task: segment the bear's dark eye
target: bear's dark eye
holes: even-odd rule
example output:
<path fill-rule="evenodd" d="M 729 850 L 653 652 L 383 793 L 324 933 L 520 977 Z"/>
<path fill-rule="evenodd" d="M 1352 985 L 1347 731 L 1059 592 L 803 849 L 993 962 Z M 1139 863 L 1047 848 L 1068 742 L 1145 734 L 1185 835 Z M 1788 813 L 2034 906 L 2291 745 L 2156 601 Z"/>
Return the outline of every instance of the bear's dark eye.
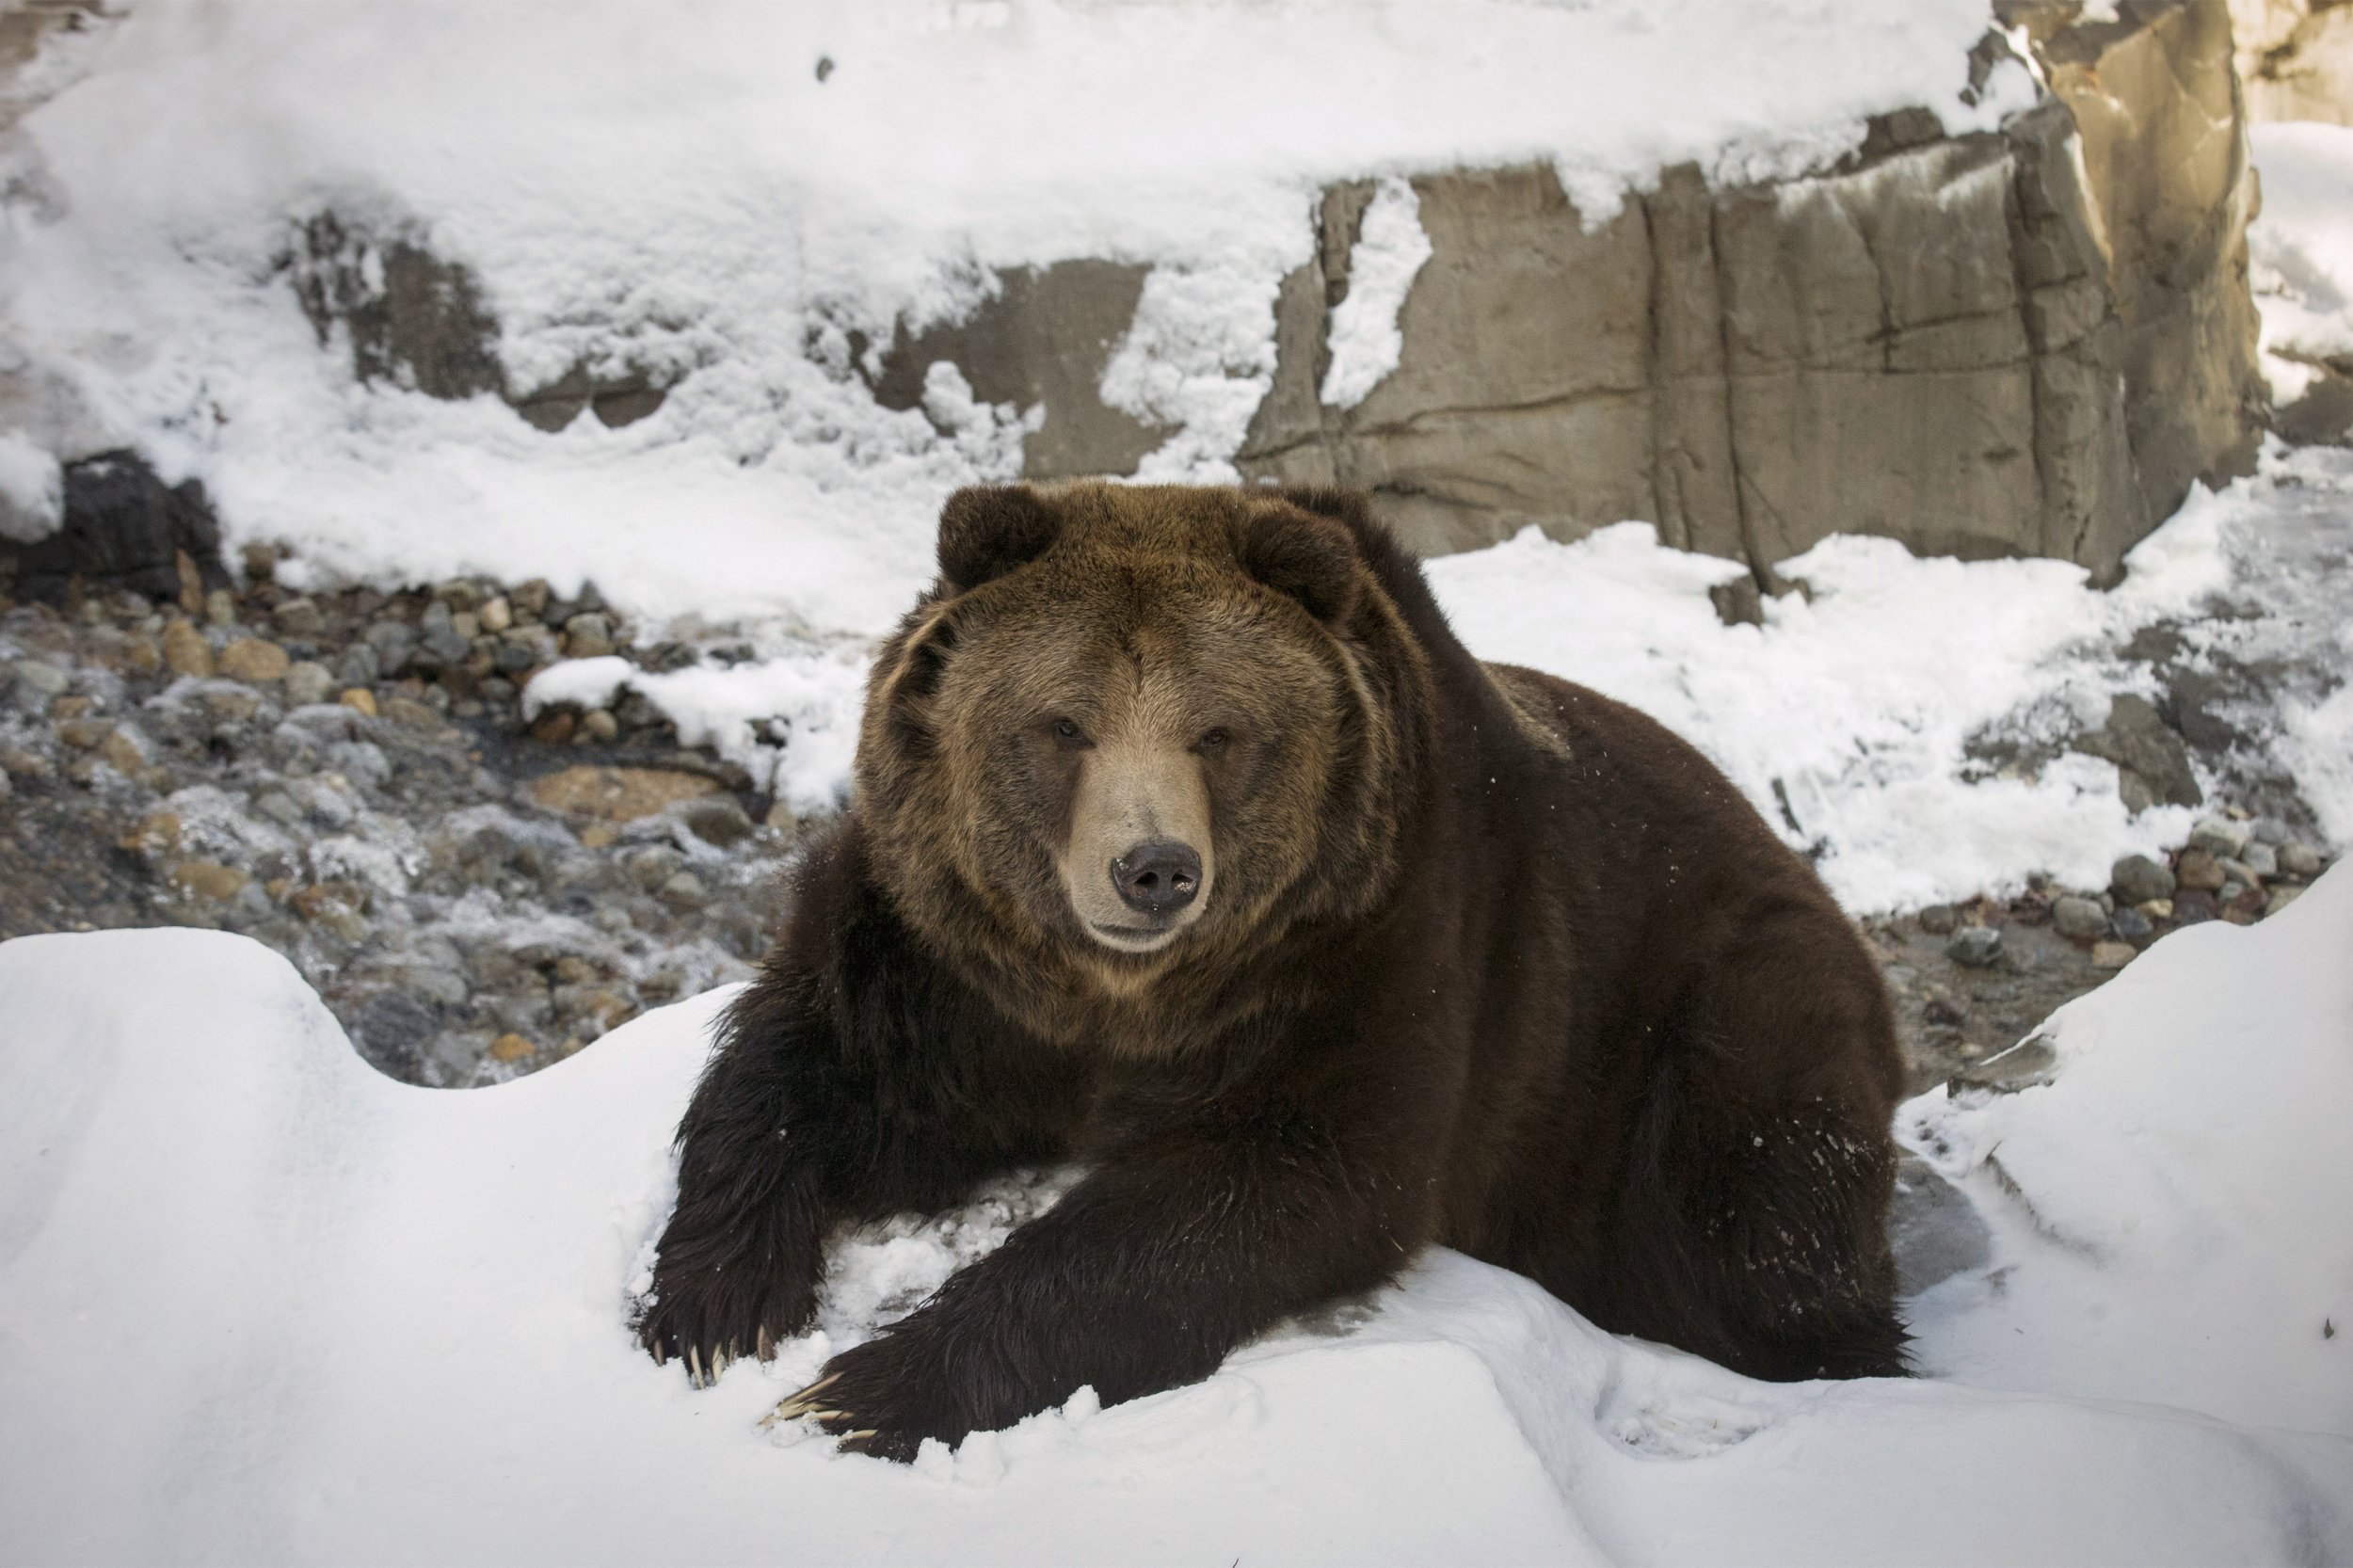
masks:
<path fill-rule="evenodd" d="M 1198 749 L 1205 752 L 1215 752 L 1221 750 L 1228 744 L 1230 736 L 1224 728 L 1212 728 L 1202 734 L 1196 744 Z"/>
<path fill-rule="evenodd" d="M 1065 717 L 1055 720 L 1051 728 L 1053 734 L 1058 743 L 1066 747 L 1077 747 L 1086 744 L 1087 738 L 1083 730 L 1071 719 Z"/>

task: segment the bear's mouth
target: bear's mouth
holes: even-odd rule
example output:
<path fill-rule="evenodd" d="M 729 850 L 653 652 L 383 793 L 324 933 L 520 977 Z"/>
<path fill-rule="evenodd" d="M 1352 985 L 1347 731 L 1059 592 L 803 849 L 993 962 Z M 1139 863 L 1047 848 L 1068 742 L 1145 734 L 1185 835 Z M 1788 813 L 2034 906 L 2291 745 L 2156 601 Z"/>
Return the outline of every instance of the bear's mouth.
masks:
<path fill-rule="evenodd" d="M 1184 928 L 1180 923 L 1143 926 L 1121 925 L 1089 920 L 1086 923 L 1092 935 L 1107 945 L 1131 952 L 1144 952 L 1162 945 Z"/>

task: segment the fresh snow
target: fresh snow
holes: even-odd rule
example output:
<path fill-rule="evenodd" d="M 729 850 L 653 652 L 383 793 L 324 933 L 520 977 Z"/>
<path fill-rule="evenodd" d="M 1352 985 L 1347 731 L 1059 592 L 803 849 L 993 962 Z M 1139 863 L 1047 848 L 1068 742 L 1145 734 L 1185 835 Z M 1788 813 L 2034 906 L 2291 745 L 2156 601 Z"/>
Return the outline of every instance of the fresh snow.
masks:
<path fill-rule="evenodd" d="M 1066 1176 L 1007 1179 L 949 1217 L 894 1221 L 837 1244 L 820 1332 L 697 1394 L 636 1351 L 625 1322 L 674 1188 L 668 1143 L 726 991 L 648 1015 L 539 1075 L 488 1090 L 423 1091 L 376 1076 L 286 964 L 245 938 L 176 930 L 21 938 L 0 949 L 0 1538 L 14 1561 L 1094 1561 L 2021 1562 L 2314 1562 L 2353 1557 L 2353 1361 L 2326 1326 L 2353 1324 L 2353 1147 L 2341 1129 L 2353 1087 L 2353 875 L 2339 870 L 2261 927 L 2184 930 L 2048 1023 L 2058 1081 L 2008 1097 L 1924 1096 L 1902 1112 L 1903 1134 L 1956 1180 L 1993 1238 L 1989 1261 L 1932 1287 L 1914 1306 L 1923 1380 L 1765 1385 L 1662 1348 L 1605 1336 L 1527 1281 L 1440 1250 L 1394 1288 L 1269 1336 L 1205 1383 L 1104 1411 L 1090 1397 L 905 1467 L 839 1455 L 807 1431 L 762 1432 L 757 1419 L 829 1354 L 896 1315 L 1057 1194 Z"/>
<path fill-rule="evenodd" d="M 2126 581 L 2105 592 L 2064 561 L 1917 559 L 1889 539 L 1834 536 L 1778 568 L 1809 591 L 1767 602 L 1763 626 L 1723 625 L 1707 590 L 1746 575 L 1739 564 L 1661 547 L 1650 524 L 1622 523 L 1564 545 L 1531 530 L 1489 550 L 1433 559 L 1425 568 L 1454 627 L 1480 657 L 1542 667 L 1636 705 L 1701 746 L 1793 844 L 1816 853 L 1817 869 L 1849 909 L 1868 914 L 2018 889 L 2034 872 L 2076 887 L 2104 888 L 2114 858 L 2181 843 L 2195 813 L 2181 807 L 2125 813 L 2113 764 L 2062 748 L 2102 723 L 2117 693 L 2161 695 L 2150 667 L 2124 656 L 2137 634 L 2158 628 L 2180 641 L 2186 660 L 2267 670 L 2263 707 L 2219 715 L 2267 740 L 2249 766 L 2292 777 L 2330 845 L 2353 848 L 2353 454 L 2270 451 L 2258 476 L 2192 499 L 2129 555 Z M 808 811 L 846 793 L 863 689 L 863 643 L 780 644 L 760 660 L 654 676 L 616 658 L 553 665 L 527 690 L 526 706 L 603 703 L 627 685 Z M 2004 745 L 2028 753 L 2025 766 L 1990 760 Z"/>
<path fill-rule="evenodd" d="M 0 430 L 0 536 L 21 544 L 34 543 L 56 531 L 62 520 L 62 473 L 56 457 L 18 432 Z"/>
<path fill-rule="evenodd" d="M 1432 245 L 1419 221 L 1417 198 L 1408 181 L 1394 176 L 1380 182 L 1362 217 L 1360 233 L 1351 250 L 1347 268 L 1348 295 L 1332 310 L 1328 341 L 1330 362 L 1320 394 L 1322 403 L 1345 409 L 1357 406 L 1399 363 L 1404 344 L 1398 317 L 1416 277 L 1433 253 Z"/>
<path fill-rule="evenodd" d="M 2249 136 L 2262 178 L 2263 210 L 2249 228 L 2250 281 L 2261 304 L 2263 361 L 2277 399 L 2284 403 L 2299 397 L 2327 360 L 2353 361 L 2353 128 L 2308 121 L 2250 124 Z"/>
<path fill-rule="evenodd" d="M 1014 473 L 1028 409 L 978 405 L 952 384 L 902 413 L 873 404 L 852 344 L 971 310 L 1002 267 L 1092 256 L 1151 265 L 1140 315 L 1104 376 L 1104 396 L 1173 431 L 1145 477 L 1223 478 L 1273 370 L 1274 290 L 1312 251 L 1314 201 L 1325 181 L 1519 160 L 1550 160 L 1589 218 L 1681 160 L 1738 179 L 1815 168 L 1859 145 L 1870 114 L 1920 104 L 1956 130 L 1992 126 L 2027 87 L 2013 67 L 1976 104 L 1962 102 L 1983 0 L 1825 6 L 1812 0 L 1337 5 L 817 1 L 787 6 L 635 7 L 142 5 L 57 52 L 81 76 L 25 117 L 3 154 L 11 219 L 1 241 L 8 357 L 66 385 L 75 425 L 208 483 L 232 536 L 288 541 L 305 570 L 391 581 L 472 572 L 598 585 L 641 618 L 777 616 L 819 633 L 876 634 L 924 579 L 933 516 L 952 485 Z M 587 417 L 549 437 L 488 396 L 455 404 L 353 379 L 345 344 L 319 344 L 292 287 L 305 221 L 328 211 L 371 248 L 411 238 L 472 269 L 504 330 L 497 351 L 515 388 L 543 387 L 576 363 L 676 379 L 660 412 L 619 430 Z"/>

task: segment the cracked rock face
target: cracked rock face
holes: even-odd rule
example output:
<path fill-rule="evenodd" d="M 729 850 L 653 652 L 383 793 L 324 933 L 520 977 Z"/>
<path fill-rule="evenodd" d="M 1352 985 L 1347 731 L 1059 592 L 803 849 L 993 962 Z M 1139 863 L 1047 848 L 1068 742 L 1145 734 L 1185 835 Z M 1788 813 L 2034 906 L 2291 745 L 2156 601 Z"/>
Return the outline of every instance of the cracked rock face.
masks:
<path fill-rule="evenodd" d="M 1668 543 L 1749 561 L 1769 591 L 1774 564 L 1839 531 L 1896 536 L 1923 553 L 2066 557 L 2113 579 L 2125 551 L 2179 504 L 2193 479 L 2239 472 L 2252 456 L 2261 405 L 2244 233 L 2254 200 L 2223 0 L 2126 8 L 2119 23 L 2077 24 L 2075 6 L 2011 7 L 2051 86 L 2048 98 L 1997 133 L 1951 139 L 1922 111 L 1885 116 L 1849 166 L 1810 179 L 1714 189 L 1686 166 L 1590 230 L 1548 166 L 1429 174 L 1412 182 L 1432 254 L 1404 298 L 1400 363 L 1353 408 L 1321 402 L 1332 322 L 1374 185 L 1353 181 L 1324 191 L 1315 259 L 1284 280 L 1276 303 L 1278 366 L 1237 461 L 1250 478 L 1369 487 L 1385 519 L 1425 553 L 1481 547 L 1534 523 L 1561 538 L 1628 518 L 1654 521 Z M 1015 275 L 965 323 L 894 344 L 884 377 L 905 406 L 931 360 L 952 361 L 981 396 L 1045 409 L 1024 453 L 1028 477 L 1132 472 L 1156 433 L 1102 405 L 1095 384 L 1142 283 L 1140 271 L 1096 262 Z"/>
<path fill-rule="evenodd" d="M 1372 487 L 1393 524 L 1424 552 L 1476 548 L 1534 523 L 1563 538 L 1624 518 L 1655 521 L 1668 543 L 1747 560 L 1770 588 L 1772 565 L 1839 531 L 1896 536 L 1925 554 L 2061 556 L 2112 579 L 2126 550 L 2179 504 L 2192 479 L 2236 472 L 2252 456 L 2260 404 L 2244 235 L 2253 191 L 2232 72 L 2229 18 L 2217 0 L 2092 28 L 2052 23 L 2037 43 L 2054 95 L 1998 133 L 1947 140 L 1924 115 L 1889 116 L 1849 169 L 1780 184 L 1712 189 L 1688 166 L 1590 232 L 1547 168 L 1449 173 L 1414 182 L 1433 254 L 1405 302 L 1401 365 L 1354 409 L 1316 403 L 1327 316 L 1368 186 L 1327 192 L 1319 260 L 1286 282 L 1278 311 L 1282 364 L 1241 460 L 1251 476 Z"/>
<path fill-rule="evenodd" d="M 2353 126 L 2353 8 L 2339 0 L 2231 0 L 2230 8 L 2237 44 L 2238 66 L 2249 117 L 2261 120 L 2314 120 Z"/>

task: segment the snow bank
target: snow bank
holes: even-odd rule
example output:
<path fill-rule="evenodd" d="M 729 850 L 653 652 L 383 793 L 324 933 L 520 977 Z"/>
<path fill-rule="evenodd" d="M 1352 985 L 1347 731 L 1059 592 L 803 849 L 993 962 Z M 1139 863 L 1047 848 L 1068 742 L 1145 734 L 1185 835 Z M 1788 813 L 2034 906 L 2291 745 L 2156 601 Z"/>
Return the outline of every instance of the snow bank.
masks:
<path fill-rule="evenodd" d="M 898 1313 L 1060 1191 L 1056 1178 L 1012 1179 L 953 1216 L 882 1226 L 837 1249 L 820 1333 L 699 1394 L 635 1352 L 624 1318 L 672 1192 L 667 1144 L 724 991 L 647 1016 L 532 1079 L 462 1094 L 407 1088 L 372 1074 L 287 965 L 244 938 L 168 930 L 24 938 L 0 946 L 0 1532 L 17 1560 L 993 1561 L 1133 1561 L 2183 1562 L 2353 1559 L 2353 1373 L 2323 1322 L 2353 1323 L 2353 1159 L 2337 1125 L 2353 1095 L 2353 877 L 2340 870 L 2262 927 L 2182 932 L 2052 1020 L 2058 1082 L 1999 1101 L 1914 1100 L 1904 1126 L 1961 1183 L 1993 1232 L 1992 1263 L 1932 1288 L 1917 1308 L 1931 1381 L 1769 1385 L 1593 1328 L 1524 1280 L 1440 1251 L 1388 1290 L 1252 1346 L 1207 1383 L 1104 1412 L 1090 1398 L 901 1469 L 754 1422 L 825 1354 Z"/>
<path fill-rule="evenodd" d="M 2103 593 L 2073 564 L 2039 559 L 1978 562 L 1914 558 L 1894 540 L 1835 536 L 1777 568 L 1810 591 L 1767 602 L 1763 626 L 1721 625 L 1705 590 L 1746 574 L 1740 565 L 1660 548 L 1649 524 L 1624 523 L 1564 545 L 1529 531 L 1491 550 L 1434 559 L 1425 567 L 1455 629 L 1480 657 L 1545 668 L 1636 705 L 1701 746 L 1792 843 L 1816 851 L 1817 870 L 1847 908 L 1867 913 L 2017 888 L 2036 870 L 2074 887 L 2105 888 L 2114 858 L 2183 841 L 2192 812 L 2176 807 L 2126 814 L 2112 764 L 2063 749 L 2077 734 L 2099 728 L 2117 692 L 2160 695 L 2149 666 L 2122 655 L 2137 631 L 2166 626 L 2194 660 L 2225 652 L 2250 666 L 2270 662 L 2280 712 L 2251 719 L 2253 732 L 2284 726 L 2282 762 L 2329 834 L 2353 830 L 2353 710 L 2332 696 L 2353 667 L 2353 611 L 2342 565 L 2353 537 L 2353 459 L 2339 452 L 2269 456 L 2264 475 L 2215 495 L 2201 490 L 2128 556 L 2125 582 Z M 2023 754 L 2025 764 L 1997 765 L 2002 750 Z"/>
<path fill-rule="evenodd" d="M 784 615 L 818 632 L 881 632 L 920 583 L 937 504 L 953 484 L 1015 472 L 1026 410 L 942 395 L 895 413 L 868 395 L 854 344 L 970 310 L 1003 267 L 1090 256 L 1151 264 L 1141 314 L 1104 378 L 1109 400 L 1176 429 L 1146 476 L 1222 477 L 1272 374 L 1275 285 L 1311 251 L 1315 194 L 1326 180 L 1547 159 L 1591 217 L 1665 165 L 1694 159 L 1732 179 L 1802 171 L 1853 149 L 1873 113 L 1921 104 L 1956 130 L 1992 125 L 2025 85 L 2015 67 L 1982 103 L 1963 104 L 1970 49 L 1988 26 L 1982 0 L 1907 4 L 1469 1 L 1462 6 L 816 0 L 783 6 L 143 5 L 72 53 L 82 78 L 28 116 L 8 152 L 7 334 L 16 357 L 66 376 L 109 436 L 211 486 L 232 538 L 284 538 L 317 570 L 384 579 L 472 571 L 599 586 L 639 616 Z M 495 352 L 515 391 L 543 387 L 576 365 L 672 384 L 661 411 L 618 430 L 585 416 L 550 437 L 487 394 L 458 404 L 354 378 L 346 343 L 321 344 L 296 303 L 308 220 L 327 212 L 375 248 L 409 239 L 472 269 L 504 331 Z"/>

